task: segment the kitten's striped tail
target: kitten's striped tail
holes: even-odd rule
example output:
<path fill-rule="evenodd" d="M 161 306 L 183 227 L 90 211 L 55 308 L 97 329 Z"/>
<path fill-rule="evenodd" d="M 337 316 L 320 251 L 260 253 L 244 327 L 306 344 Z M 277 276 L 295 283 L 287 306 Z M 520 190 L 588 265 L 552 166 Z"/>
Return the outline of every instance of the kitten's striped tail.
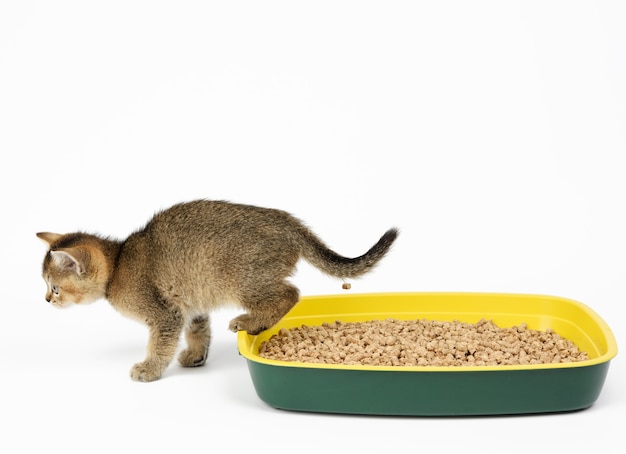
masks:
<path fill-rule="evenodd" d="M 345 257 L 338 254 L 329 248 L 313 233 L 307 230 L 304 234 L 304 238 L 302 256 L 312 265 L 329 275 L 341 278 L 353 278 L 361 276 L 370 271 L 389 251 L 399 233 L 396 228 L 392 228 L 385 233 L 366 253 L 358 257 L 352 258 Z"/>

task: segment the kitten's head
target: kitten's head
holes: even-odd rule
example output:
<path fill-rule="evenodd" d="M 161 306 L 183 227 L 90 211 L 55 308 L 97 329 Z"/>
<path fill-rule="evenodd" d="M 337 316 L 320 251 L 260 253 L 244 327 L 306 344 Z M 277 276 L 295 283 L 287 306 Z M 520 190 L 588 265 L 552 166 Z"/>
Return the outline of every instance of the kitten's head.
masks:
<path fill-rule="evenodd" d="M 58 308 L 66 307 L 72 304 L 86 304 L 104 297 L 109 273 L 108 267 L 102 252 L 98 247 L 98 240 L 95 236 L 79 233 L 65 234 L 65 235 L 46 232 L 37 233 L 37 237 L 47 243 L 49 249 L 43 261 L 42 276 L 47 285 L 46 300 Z"/>

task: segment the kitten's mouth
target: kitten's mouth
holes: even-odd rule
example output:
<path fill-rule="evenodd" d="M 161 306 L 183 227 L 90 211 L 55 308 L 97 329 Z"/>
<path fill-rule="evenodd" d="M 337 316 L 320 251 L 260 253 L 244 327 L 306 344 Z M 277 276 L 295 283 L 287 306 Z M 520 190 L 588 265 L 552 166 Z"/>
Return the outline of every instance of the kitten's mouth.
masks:
<path fill-rule="evenodd" d="M 70 306 L 72 304 L 65 302 L 61 302 L 53 300 L 49 301 L 48 302 L 54 307 L 60 309 L 62 309 Z"/>

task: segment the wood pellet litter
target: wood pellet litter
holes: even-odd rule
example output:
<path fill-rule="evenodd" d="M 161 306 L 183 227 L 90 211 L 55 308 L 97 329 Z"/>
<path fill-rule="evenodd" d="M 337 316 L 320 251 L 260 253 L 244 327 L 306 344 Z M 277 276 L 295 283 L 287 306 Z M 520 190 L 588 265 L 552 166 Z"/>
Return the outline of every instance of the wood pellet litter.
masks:
<path fill-rule="evenodd" d="M 576 362 L 589 359 L 587 353 L 581 351 L 571 342 L 550 329 L 543 331 L 528 329 L 525 323 L 509 328 L 500 328 L 491 321 L 483 319 L 474 324 L 455 321 L 405 320 L 385 319 L 362 322 L 343 322 L 325 323 L 320 326 L 303 326 L 288 329 L 284 328 L 260 345 L 259 354 L 261 358 L 283 361 L 331 364 L 381 366 L 485 366 L 539 364 Z"/>

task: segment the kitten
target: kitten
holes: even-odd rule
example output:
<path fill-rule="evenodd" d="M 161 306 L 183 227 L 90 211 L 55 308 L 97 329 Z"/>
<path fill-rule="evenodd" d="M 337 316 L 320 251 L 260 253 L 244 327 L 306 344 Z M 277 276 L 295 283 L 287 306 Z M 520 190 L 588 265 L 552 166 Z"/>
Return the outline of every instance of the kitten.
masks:
<path fill-rule="evenodd" d="M 174 357 L 181 333 L 185 332 L 187 347 L 178 357 L 180 364 L 187 367 L 200 366 L 206 362 L 211 337 L 209 311 L 223 304 L 235 303 L 246 311 L 232 320 L 228 328 L 235 332 L 242 330 L 256 334 L 276 324 L 299 300 L 299 290 L 285 279 L 295 271 L 296 262 L 302 257 L 326 274 L 341 278 L 354 278 L 367 273 L 388 252 L 398 233 L 396 229 L 389 229 L 369 251 L 357 258 L 342 257 L 331 250 L 301 222 L 284 211 L 219 201 L 199 200 L 178 204 L 158 213 L 141 229 L 122 241 L 81 232 L 64 234 L 44 232 L 36 234 L 50 247 L 43 261 L 43 277 L 47 285 L 46 300 L 56 307 L 87 303 L 106 298 L 120 313 L 145 323 L 150 328 L 146 359 L 131 368 L 131 379 L 147 382 L 158 379 Z"/>

